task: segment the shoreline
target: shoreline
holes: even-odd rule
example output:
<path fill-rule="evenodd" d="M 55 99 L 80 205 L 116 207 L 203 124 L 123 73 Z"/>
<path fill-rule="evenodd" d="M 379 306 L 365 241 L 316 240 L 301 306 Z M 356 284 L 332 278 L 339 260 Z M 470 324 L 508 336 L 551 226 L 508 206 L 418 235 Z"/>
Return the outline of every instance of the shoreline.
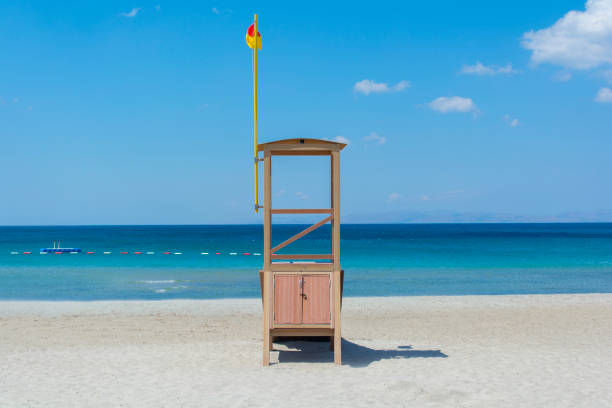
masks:
<path fill-rule="evenodd" d="M 254 298 L 176 299 L 166 299 L 144 300 L 139 299 L 115 300 L 0 300 L 0 318 L 33 315 L 44 317 L 60 316 L 64 314 L 99 314 L 123 312 L 133 314 L 173 312 L 195 313 L 222 312 L 232 313 L 241 310 L 256 313 L 257 305 L 261 310 L 261 297 Z M 612 301 L 612 293 L 604 292 L 594 293 L 525 294 L 473 295 L 437 295 L 349 297 L 345 296 L 343 300 L 344 307 L 353 307 L 361 303 L 377 303 L 377 307 L 386 306 L 407 306 L 422 307 L 426 304 L 432 305 L 442 303 L 450 307 L 460 305 L 465 306 L 486 303 L 489 307 L 500 306 L 524 306 L 526 301 L 530 304 L 542 305 L 542 303 L 566 302 L 577 303 L 586 301 L 607 303 Z"/>

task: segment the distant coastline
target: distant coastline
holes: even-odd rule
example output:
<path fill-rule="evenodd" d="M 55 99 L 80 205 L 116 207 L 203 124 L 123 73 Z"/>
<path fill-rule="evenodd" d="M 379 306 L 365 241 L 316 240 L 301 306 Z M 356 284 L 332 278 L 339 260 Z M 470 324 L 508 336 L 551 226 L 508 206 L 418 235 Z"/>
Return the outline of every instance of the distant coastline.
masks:
<path fill-rule="evenodd" d="M 601 210 L 589 212 L 565 212 L 554 215 L 529 215 L 499 212 L 467 212 L 447 210 L 433 211 L 403 211 L 383 211 L 378 213 L 356 214 L 346 214 L 341 217 L 343 224 L 478 224 L 549 224 L 612 223 L 612 210 Z M 58 224 L 54 223 L 44 224 L 37 223 L 29 224 L 2 224 L 0 227 L 49 227 L 98 226 L 108 227 L 121 226 L 198 226 L 215 225 L 219 226 L 228 225 L 262 225 L 261 213 L 257 218 L 249 216 L 237 216 L 235 222 L 227 222 L 211 223 L 207 222 L 197 223 L 137 223 L 133 224 L 97 223 L 64 223 Z M 286 216 L 276 222 L 282 224 L 307 224 L 319 220 L 314 216 Z"/>

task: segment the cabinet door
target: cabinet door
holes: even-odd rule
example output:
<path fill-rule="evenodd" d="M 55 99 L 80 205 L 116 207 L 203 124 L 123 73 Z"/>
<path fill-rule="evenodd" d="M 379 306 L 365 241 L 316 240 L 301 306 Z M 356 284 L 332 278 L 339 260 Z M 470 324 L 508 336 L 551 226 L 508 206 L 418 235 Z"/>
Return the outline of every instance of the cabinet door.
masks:
<path fill-rule="evenodd" d="M 274 324 L 300 324 L 302 321 L 302 300 L 299 275 L 287 275 L 275 274 L 274 281 Z"/>
<path fill-rule="evenodd" d="M 330 276 L 325 273 L 320 275 L 303 275 L 303 318 L 302 320 L 304 324 L 327 324 L 331 322 L 330 311 Z"/>

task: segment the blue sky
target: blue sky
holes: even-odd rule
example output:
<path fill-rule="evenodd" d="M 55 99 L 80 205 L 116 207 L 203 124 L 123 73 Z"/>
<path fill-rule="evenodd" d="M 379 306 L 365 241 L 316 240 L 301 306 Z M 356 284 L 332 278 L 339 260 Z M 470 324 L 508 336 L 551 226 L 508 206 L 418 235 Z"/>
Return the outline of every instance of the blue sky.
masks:
<path fill-rule="evenodd" d="M 577 1 L 447 2 L 259 2 L 255 8 L 253 2 L 139 1 L 80 2 L 10 1 L 0 3 L 0 171 L 2 183 L 0 225 L 83 224 L 188 224 L 261 222 L 252 210 L 252 60 L 243 36 L 257 11 L 264 47 L 260 55 L 259 105 L 261 142 L 290 137 L 339 138 L 350 141 L 342 156 L 342 215 L 353 221 L 369 221 L 374 214 L 435 213 L 445 211 L 461 214 L 512 214 L 547 218 L 562 213 L 589 214 L 612 207 L 612 0 Z M 274 166 L 274 206 L 318 207 L 327 205 L 327 163 L 315 160 L 300 161 L 299 169 L 286 159 Z"/>

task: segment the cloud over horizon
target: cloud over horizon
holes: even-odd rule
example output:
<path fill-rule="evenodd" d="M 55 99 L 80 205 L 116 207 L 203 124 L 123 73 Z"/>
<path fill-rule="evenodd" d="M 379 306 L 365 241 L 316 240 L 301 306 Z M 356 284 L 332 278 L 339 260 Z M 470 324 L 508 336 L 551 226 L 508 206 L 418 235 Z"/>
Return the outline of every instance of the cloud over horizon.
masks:
<path fill-rule="evenodd" d="M 478 109 L 471 98 L 467 98 L 456 96 L 452 96 L 448 97 L 438 97 L 427 105 L 434 110 L 443 113 L 455 112 L 462 113 L 474 112 L 478 112 Z"/>
<path fill-rule="evenodd" d="M 504 120 L 508 125 L 510 127 L 517 127 L 520 123 L 518 119 L 519 118 L 514 118 L 509 115 L 509 114 L 505 114 L 507 115 L 504 115 Z"/>
<path fill-rule="evenodd" d="M 371 93 L 381 93 L 398 92 L 403 90 L 411 86 L 410 82 L 406 80 L 400 80 L 397 84 L 390 86 L 386 83 L 378 83 L 373 80 L 365 79 L 355 83 L 353 88 L 355 92 L 365 94 L 363 95 L 368 95 Z"/>
<path fill-rule="evenodd" d="M 612 102 L 612 91 L 610 88 L 602 87 L 598 92 L 595 98 L 595 101 L 601 103 L 608 103 Z"/>
<path fill-rule="evenodd" d="M 502 74 L 510 75 L 511 74 L 515 74 L 519 71 L 514 70 L 511 63 L 509 63 L 505 66 L 500 66 L 492 65 L 488 66 L 483 64 L 478 60 L 475 65 L 464 65 L 460 72 L 461 74 L 482 76 L 487 75 L 492 76 Z"/>
<path fill-rule="evenodd" d="M 123 12 L 119 14 L 119 15 L 123 17 L 132 18 L 136 16 L 139 12 L 142 9 L 140 8 L 133 8 L 131 11 L 127 12 Z"/>
<path fill-rule="evenodd" d="M 523 34 L 522 46 L 532 52 L 531 61 L 536 64 L 545 63 L 555 64 L 570 68 L 582 70 L 590 69 L 607 64 L 612 64 L 612 0 L 587 0 L 584 11 L 571 10 L 549 27 L 537 30 L 532 30 Z"/>
<path fill-rule="evenodd" d="M 371 132 L 369 135 L 364 137 L 363 140 L 366 142 L 371 142 L 378 145 L 382 145 L 386 143 L 386 137 L 382 136 L 381 136 L 375 132 Z"/>

